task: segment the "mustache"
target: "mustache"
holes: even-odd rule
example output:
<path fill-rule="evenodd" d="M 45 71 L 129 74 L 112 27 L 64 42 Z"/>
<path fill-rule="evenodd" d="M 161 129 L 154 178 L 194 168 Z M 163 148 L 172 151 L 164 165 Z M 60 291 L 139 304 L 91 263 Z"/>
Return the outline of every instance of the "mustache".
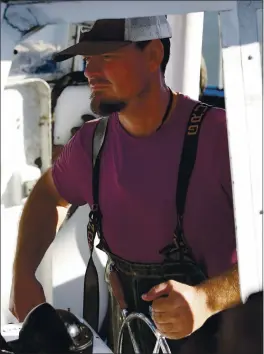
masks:
<path fill-rule="evenodd" d="M 104 79 L 94 78 L 89 79 L 88 81 L 90 85 L 103 84 L 109 84 L 109 81 L 108 81 Z"/>

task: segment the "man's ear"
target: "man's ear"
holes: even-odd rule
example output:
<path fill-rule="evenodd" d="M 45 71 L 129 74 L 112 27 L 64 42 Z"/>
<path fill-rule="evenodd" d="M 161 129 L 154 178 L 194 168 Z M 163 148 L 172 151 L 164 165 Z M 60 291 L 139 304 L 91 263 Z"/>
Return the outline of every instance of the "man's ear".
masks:
<path fill-rule="evenodd" d="M 162 43 L 159 39 L 155 40 L 152 40 L 151 42 L 145 49 L 148 60 L 149 68 L 151 72 L 155 72 L 155 71 L 160 69 L 160 66 L 162 62 L 164 55 L 164 49 Z"/>

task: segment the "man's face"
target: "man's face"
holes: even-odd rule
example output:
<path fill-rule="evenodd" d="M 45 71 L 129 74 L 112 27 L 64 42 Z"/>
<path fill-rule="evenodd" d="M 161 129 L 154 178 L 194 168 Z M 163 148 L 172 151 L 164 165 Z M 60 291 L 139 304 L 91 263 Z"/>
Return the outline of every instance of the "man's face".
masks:
<path fill-rule="evenodd" d="M 91 108 L 94 113 L 99 115 L 106 116 L 112 113 L 124 110 L 131 100 L 138 97 L 143 92 L 147 89 L 150 79 L 151 74 L 149 68 L 148 61 L 144 50 L 142 51 L 133 44 L 131 44 L 120 49 L 112 53 L 88 57 L 85 57 L 86 63 L 85 75 L 87 78 L 92 92 L 91 99 Z"/>

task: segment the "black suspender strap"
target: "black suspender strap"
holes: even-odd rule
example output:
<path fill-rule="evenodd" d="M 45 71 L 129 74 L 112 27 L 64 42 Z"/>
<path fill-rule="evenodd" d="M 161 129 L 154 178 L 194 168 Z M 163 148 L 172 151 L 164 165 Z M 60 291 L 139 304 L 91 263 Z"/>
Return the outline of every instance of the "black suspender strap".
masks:
<path fill-rule="evenodd" d="M 200 131 L 202 123 L 206 114 L 211 107 L 203 103 L 199 102 L 195 106 L 192 111 L 188 121 L 184 139 L 182 152 L 179 167 L 177 187 L 176 192 L 177 222 L 174 234 L 173 243 L 168 245 L 159 252 L 169 258 L 175 259 L 175 258 L 183 261 L 186 257 L 194 262 L 194 258 L 191 251 L 190 247 L 188 247 L 186 240 L 184 237 L 183 226 L 183 219 L 189 184 L 196 159 Z"/>
<path fill-rule="evenodd" d="M 88 225 L 88 241 L 91 252 L 93 252 L 94 244 L 94 239 L 97 232 L 101 232 L 100 227 L 101 229 L 101 213 L 99 205 L 99 184 L 100 180 L 99 176 L 100 170 L 100 162 L 101 154 L 105 139 L 107 129 L 108 121 L 108 117 L 104 118 L 101 118 L 98 123 L 95 129 L 93 139 L 92 159 L 93 159 L 92 189 L 93 195 L 93 205 L 91 206 L 91 210 L 89 216 L 90 221 Z"/>
<path fill-rule="evenodd" d="M 199 102 L 193 109 L 188 122 L 184 140 L 180 163 L 179 167 L 177 188 L 176 192 L 177 222 L 176 229 L 174 235 L 174 243 L 179 252 L 180 260 L 182 261 L 188 259 L 195 263 L 196 263 L 195 259 L 184 235 L 183 224 L 183 220 L 188 189 L 193 170 L 195 165 L 197 153 L 200 130 L 206 114 L 211 107 L 203 103 Z"/>
<path fill-rule="evenodd" d="M 87 228 L 87 236 L 90 252 L 90 256 L 84 279 L 83 313 L 83 317 L 96 332 L 98 332 L 99 314 L 99 282 L 98 275 L 92 256 L 94 248 L 94 240 L 97 232 L 100 240 L 101 226 L 101 214 L 99 206 L 99 176 L 101 152 L 104 144 L 108 121 L 108 117 L 106 118 L 101 118 L 97 124 L 94 132 L 93 141 L 93 146 L 92 150 L 93 154 L 93 171 L 92 180 L 93 202 L 89 216 L 89 222 Z"/>
<path fill-rule="evenodd" d="M 92 155 L 93 161 L 93 167 L 94 167 L 97 160 L 97 158 L 99 158 L 101 154 L 102 149 L 104 142 L 107 128 L 108 122 L 109 117 L 104 117 L 99 120 L 95 129 L 93 139 L 93 148 L 92 152 L 93 156 Z"/>
<path fill-rule="evenodd" d="M 190 180 L 195 164 L 197 152 L 199 136 L 203 120 L 206 114 L 211 107 L 203 103 L 198 103 L 193 109 L 188 122 L 184 140 L 180 163 L 179 168 L 177 188 L 176 195 L 176 202 L 178 217 L 181 222 L 184 214 L 187 195 Z"/>

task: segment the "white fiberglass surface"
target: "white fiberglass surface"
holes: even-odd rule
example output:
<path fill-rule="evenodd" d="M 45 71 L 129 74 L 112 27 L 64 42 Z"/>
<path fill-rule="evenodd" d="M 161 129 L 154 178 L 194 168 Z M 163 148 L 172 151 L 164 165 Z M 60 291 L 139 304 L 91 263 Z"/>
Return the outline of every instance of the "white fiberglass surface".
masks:
<path fill-rule="evenodd" d="M 79 208 L 63 226 L 57 234 L 56 238 L 52 247 L 52 270 L 53 306 L 56 308 L 62 308 L 66 309 L 70 308 L 71 312 L 80 317 L 83 315 L 83 299 L 84 277 L 90 253 L 87 243 L 87 228 L 88 216 L 90 208 L 86 205 Z M 107 286 L 104 279 L 105 267 L 107 261 L 107 257 L 105 253 L 95 248 L 93 256 L 94 262 L 98 273 L 99 285 L 100 306 L 99 321 L 99 328 L 106 314 L 108 303 L 108 295 Z M 96 237 L 96 245 L 98 240 Z"/>

